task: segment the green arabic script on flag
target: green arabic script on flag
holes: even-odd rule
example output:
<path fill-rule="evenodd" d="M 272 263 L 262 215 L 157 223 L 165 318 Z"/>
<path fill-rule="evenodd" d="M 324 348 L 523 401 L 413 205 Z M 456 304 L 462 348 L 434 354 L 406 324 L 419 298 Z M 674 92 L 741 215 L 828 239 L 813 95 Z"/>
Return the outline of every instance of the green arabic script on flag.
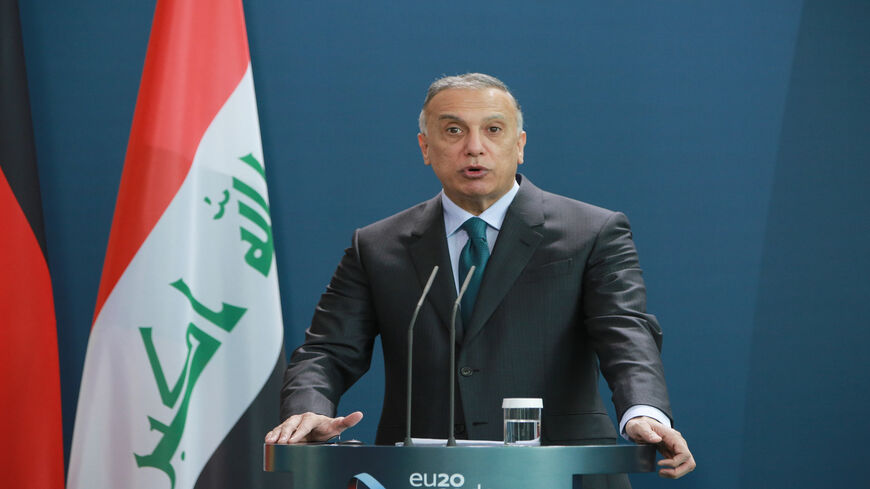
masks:
<path fill-rule="evenodd" d="M 164 406 L 176 410 L 172 420 L 168 425 L 148 415 L 149 428 L 161 433 L 162 437 L 151 453 L 146 455 L 134 454 L 138 467 L 152 467 L 162 471 L 169 477 L 173 489 L 175 485 L 175 471 L 171 461 L 177 450 L 182 437 L 188 413 L 190 397 L 202 372 L 220 346 L 222 342 L 197 326 L 194 322 L 189 322 L 185 338 L 187 352 L 184 365 L 171 390 L 152 338 L 152 327 L 138 327 L 160 397 Z M 241 240 L 251 245 L 243 258 L 248 265 L 266 277 L 271 267 L 274 254 L 271 226 L 259 212 L 240 199 L 238 203 L 238 213 L 254 224 L 266 235 L 266 240 L 259 239 L 256 234 L 240 225 Z M 187 298 L 193 311 L 203 318 L 227 333 L 231 333 L 247 309 L 223 302 L 220 310 L 211 310 L 195 297 L 183 278 L 169 284 Z M 234 175 L 233 188 L 256 203 L 268 218 L 269 209 L 265 199 L 253 188 Z M 265 184 L 265 173 L 261 164 L 250 153 L 238 159 L 257 171 Z M 220 215 L 229 199 L 228 195 L 222 203 Z M 181 396 L 181 403 L 176 405 Z"/>

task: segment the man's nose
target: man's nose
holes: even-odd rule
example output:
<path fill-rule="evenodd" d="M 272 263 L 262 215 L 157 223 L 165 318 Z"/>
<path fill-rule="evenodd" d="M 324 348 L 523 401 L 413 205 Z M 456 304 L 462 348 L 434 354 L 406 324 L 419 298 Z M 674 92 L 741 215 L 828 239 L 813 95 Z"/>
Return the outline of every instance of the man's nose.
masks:
<path fill-rule="evenodd" d="M 466 154 L 469 156 L 481 156 L 484 152 L 484 148 L 482 142 L 482 138 L 478 131 L 470 131 L 466 140 Z"/>

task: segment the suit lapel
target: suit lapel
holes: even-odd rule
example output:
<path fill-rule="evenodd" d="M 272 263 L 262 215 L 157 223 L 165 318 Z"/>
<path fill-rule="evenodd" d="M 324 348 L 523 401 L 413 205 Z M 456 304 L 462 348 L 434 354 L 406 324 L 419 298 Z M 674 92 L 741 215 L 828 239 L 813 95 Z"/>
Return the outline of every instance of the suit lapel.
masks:
<path fill-rule="evenodd" d="M 469 324 L 465 328 L 463 343 L 467 343 L 481 331 L 486 322 L 501 302 L 533 255 L 542 238 L 539 228 L 544 222 L 542 206 L 542 192 L 529 181 L 521 177 L 520 189 L 508 210 L 491 257 L 487 264 L 481 286 Z"/>
<path fill-rule="evenodd" d="M 415 227 L 411 233 L 412 239 L 409 244 L 408 248 L 421 288 L 425 285 L 434 266 L 439 266 L 439 271 L 433 284 L 427 299 L 435 311 L 444 326 L 449 328 L 450 314 L 456 295 L 453 274 L 446 242 L 443 213 L 440 194 L 425 203 Z"/>

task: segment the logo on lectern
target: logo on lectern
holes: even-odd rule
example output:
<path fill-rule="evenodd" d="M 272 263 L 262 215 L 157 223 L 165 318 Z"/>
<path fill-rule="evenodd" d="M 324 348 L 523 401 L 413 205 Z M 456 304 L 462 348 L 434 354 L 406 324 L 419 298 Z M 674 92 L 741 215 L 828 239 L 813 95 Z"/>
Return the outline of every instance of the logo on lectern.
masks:
<path fill-rule="evenodd" d="M 465 483 L 465 477 L 459 473 L 450 474 L 442 473 L 418 473 L 410 474 L 409 483 L 412 487 L 462 488 Z M 346 489 L 386 489 L 383 485 L 368 473 L 359 473 L 352 477 Z M 482 489 L 478 483 L 477 489 Z"/>
<path fill-rule="evenodd" d="M 353 476 L 348 485 L 347 489 L 385 489 L 383 485 L 368 473 L 360 473 Z"/>

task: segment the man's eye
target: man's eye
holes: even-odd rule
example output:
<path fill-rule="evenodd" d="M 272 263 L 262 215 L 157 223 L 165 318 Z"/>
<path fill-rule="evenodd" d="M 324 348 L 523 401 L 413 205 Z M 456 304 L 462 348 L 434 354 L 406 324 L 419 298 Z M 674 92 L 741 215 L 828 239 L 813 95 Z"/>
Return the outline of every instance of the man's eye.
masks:
<path fill-rule="evenodd" d="M 446 128 L 446 132 L 449 134 L 457 134 L 461 133 L 461 129 L 457 127 L 454 126 Z"/>
<path fill-rule="evenodd" d="M 503 130 L 502 129 L 502 128 L 498 126 L 490 126 L 487 130 L 491 133 L 497 133 Z"/>

